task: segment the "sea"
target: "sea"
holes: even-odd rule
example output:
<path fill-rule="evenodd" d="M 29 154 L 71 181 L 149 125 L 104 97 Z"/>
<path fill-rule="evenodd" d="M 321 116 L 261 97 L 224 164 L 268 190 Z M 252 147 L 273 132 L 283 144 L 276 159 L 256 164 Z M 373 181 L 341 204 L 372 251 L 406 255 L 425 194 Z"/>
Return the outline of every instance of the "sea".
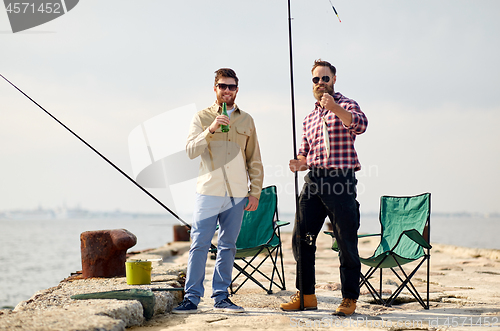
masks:
<path fill-rule="evenodd" d="M 172 217 L 146 216 L 133 217 L 124 215 L 111 217 L 107 216 L 88 218 L 50 219 L 33 219 L 18 217 L 14 219 L 0 219 L 0 308 L 13 308 L 20 302 L 29 299 L 37 291 L 53 287 L 72 273 L 81 270 L 80 234 L 86 231 L 110 229 L 126 229 L 137 235 L 137 244 L 128 251 L 136 251 L 163 246 L 173 240 L 173 226 L 181 223 Z M 451 215 L 441 214 L 431 216 L 431 243 L 436 243 L 475 248 L 500 249 L 499 233 L 500 227 L 500 215 L 489 216 L 479 215 Z M 376 214 L 362 215 L 359 233 L 380 233 L 380 225 Z M 281 220 L 293 222 L 293 213 L 279 215 Z M 290 233 L 294 227 L 291 223 L 282 230 Z M 181 218 L 189 223 L 190 218 L 185 216 Z"/>

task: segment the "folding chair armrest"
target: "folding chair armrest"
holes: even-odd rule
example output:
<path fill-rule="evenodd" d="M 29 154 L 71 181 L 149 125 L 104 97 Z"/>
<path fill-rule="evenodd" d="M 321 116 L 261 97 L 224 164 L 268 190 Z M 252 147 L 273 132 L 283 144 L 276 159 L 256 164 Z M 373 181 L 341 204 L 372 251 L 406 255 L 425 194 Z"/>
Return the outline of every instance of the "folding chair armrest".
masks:
<path fill-rule="evenodd" d="M 339 251 L 338 244 L 333 232 L 331 231 L 324 231 L 325 234 L 329 235 L 334 239 L 331 249 L 337 252 Z M 368 237 L 373 236 L 379 236 L 382 234 L 358 234 L 358 238 Z"/>
<path fill-rule="evenodd" d="M 432 247 L 417 230 L 413 229 L 405 231 L 402 233 L 408 237 L 419 245 L 423 247 L 428 249 L 432 248 Z"/>
<path fill-rule="evenodd" d="M 432 247 L 415 228 L 410 230 L 407 230 L 402 232 L 399 237 L 396 243 L 393 248 L 389 251 L 394 251 L 399 244 L 403 236 L 405 236 L 405 235 L 410 239 L 422 247 L 430 249 Z"/>
<path fill-rule="evenodd" d="M 358 234 L 358 238 L 361 238 L 375 236 L 381 236 L 381 234 L 379 233 L 375 234 Z"/>
<path fill-rule="evenodd" d="M 275 226 L 276 224 L 275 228 L 280 228 L 278 227 L 289 225 L 290 223 L 291 222 L 281 221 L 277 220 L 276 222 L 275 220 Z"/>
<path fill-rule="evenodd" d="M 358 238 L 368 237 L 373 236 L 379 236 L 382 234 L 378 233 L 380 234 L 358 234 Z M 332 237 L 334 237 L 334 233 L 331 231 L 324 231 L 324 233 L 331 236 Z"/>

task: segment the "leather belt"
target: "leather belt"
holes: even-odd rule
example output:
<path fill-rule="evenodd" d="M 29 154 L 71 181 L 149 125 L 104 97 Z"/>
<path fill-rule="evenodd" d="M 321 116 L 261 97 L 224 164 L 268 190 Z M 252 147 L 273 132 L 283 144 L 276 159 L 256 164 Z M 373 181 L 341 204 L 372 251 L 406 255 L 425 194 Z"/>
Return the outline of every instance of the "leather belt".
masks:
<path fill-rule="evenodd" d="M 318 177 L 342 177 L 353 176 L 355 172 L 354 169 L 328 168 L 320 168 L 312 167 L 314 168 L 310 168 L 310 170 L 313 176 Z"/>

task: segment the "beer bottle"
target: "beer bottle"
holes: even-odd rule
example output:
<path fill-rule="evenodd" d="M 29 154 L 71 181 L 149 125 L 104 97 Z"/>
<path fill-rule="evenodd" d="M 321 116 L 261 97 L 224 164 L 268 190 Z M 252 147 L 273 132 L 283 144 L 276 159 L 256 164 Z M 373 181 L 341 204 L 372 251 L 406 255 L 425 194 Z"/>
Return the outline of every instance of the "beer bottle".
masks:
<path fill-rule="evenodd" d="M 222 108 L 222 114 L 229 117 L 228 113 L 227 112 L 227 108 L 226 103 L 223 103 Z M 221 131 L 224 132 L 228 132 L 230 129 L 229 125 L 221 125 Z"/>

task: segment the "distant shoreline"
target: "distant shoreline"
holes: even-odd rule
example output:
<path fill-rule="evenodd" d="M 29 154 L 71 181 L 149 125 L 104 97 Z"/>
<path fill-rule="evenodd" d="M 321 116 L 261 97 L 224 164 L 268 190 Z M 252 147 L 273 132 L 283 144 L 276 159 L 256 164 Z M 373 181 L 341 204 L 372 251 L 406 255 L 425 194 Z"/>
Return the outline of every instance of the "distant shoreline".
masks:
<path fill-rule="evenodd" d="M 125 212 L 119 210 L 111 211 L 92 211 L 78 208 L 68 209 L 46 209 L 40 207 L 36 209 L 20 209 L 5 211 L 0 211 L 0 220 L 61 220 L 84 219 L 109 218 L 133 219 L 142 218 L 173 218 L 173 216 L 167 213 L 147 213 Z"/>
<path fill-rule="evenodd" d="M 167 212 L 161 213 L 130 212 L 118 210 L 110 211 L 99 211 L 84 209 L 79 207 L 73 208 L 62 207 L 54 208 L 48 208 L 39 207 L 31 209 L 16 209 L 0 211 L 0 220 L 38 220 L 61 219 L 117 218 L 175 218 Z M 500 218 L 500 212 L 487 213 L 471 212 L 461 211 L 463 212 L 431 212 L 431 217 L 456 218 L 464 218 L 468 217 L 483 218 Z M 378 212 L 361 212 L 361 217 L 373 217 L 378 218 Z M 281 211 L 281 216 L 289 217 L 294 215 L 294 212 L 287 212 Z"/>

